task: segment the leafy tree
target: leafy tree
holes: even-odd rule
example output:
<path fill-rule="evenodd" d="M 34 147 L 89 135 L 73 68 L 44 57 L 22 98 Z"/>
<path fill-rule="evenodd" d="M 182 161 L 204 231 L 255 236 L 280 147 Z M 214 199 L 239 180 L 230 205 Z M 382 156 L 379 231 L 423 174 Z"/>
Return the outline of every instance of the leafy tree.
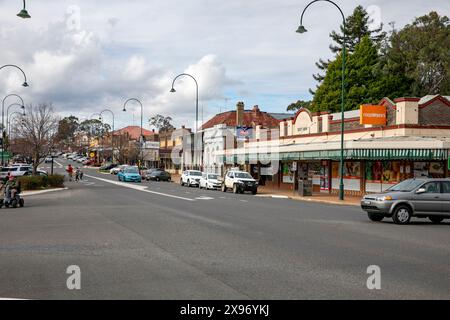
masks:
<path fill-rule="evenodd" d="M 49 155 L 54 145 L 57 132 L 56 127 L 57 129 L 58 120 L 54 113 L 51 104 L 41 104 L 35 107 L 29 106 L 25 115 L 15 128 L 15 135 L 24 147 L 21 153 L 31 158 L 33 162 L 33 172 L 35 173 L 38 167 L 43 161 L 44 158 Z"/>
<path fill-rule="evenodd" d="M 450 30 L 449 17 L 440 15 L 433 11 L 428 14 L 415 19 L 412 23 L 407 25 L 400 31 L 393 31 L 388 44 L 383 50 L 382 68 L 385 74 L 395 74 L 402 75 L 404 79 L 402 91 L 398 96 L 422 96 L 432 94 L 448 94 L 450 91 Z"/>
<path fill-rule="evenodd" d="M 399 83 L 401 79 L 394 75 L 381 74 L 379 67 L 380 59 L 377 47 L 368 36 L 365 36 L 355 48 L 353 54 L 349 54 L 346 61 L 345 86 L 345 110 L 357 109 L 361 104 L 368 103 L 376 103 L 386 96 L 393 96 L 392 92 L 396 90 L 395 84 Z M 313 100 L 313 111 L 325 111 L 330 110 L 335 112 L 341 110 L 341 95 L 342 57 L 340 53 L 336 59 L 328 66 L 328 70 L 324 80 L 317 90 Z"/>
<path fill-rule="evenodd" d="M 111 128 L 109 124 L 103 123 L 100 120 L 96 119 L 89 119 L 91 120 L 86 120 L 80 123 L 79 128 L 80 131 L 85 133 L 90 137 L 99 137 L 105 134 L 106 133 L 110 132 Z"/>
<path fill-rule="evenodd" d="M 287 111 L 296 111 L 302 108 L 306 108 L 310 109 L 312 101 L 307 101 L 299 100 L 296 102 L 292 103 L 287 107 Z"/>
<path fill-rule="evenodd" d="M 149 122 L 150 126 L 156 127 L 158 130 L 159 131 L 165 131 L 173 129 L 175 127 L 171 124 L 172 118 L 170 117 L 164 117 L 163 115 L 157 114 L 157 115 L 149 119 Z"/>
<path fill-rule="evenodd" d="M 360 5 L 354 9 L 352 14 L 346 18 L 346 47 L 348 54 L 354 52 L 357 45 L 361 42 L 364 37 L 368 36 L 377 47 L 381 47 L 380 46 L 386 37 L 386 33 L 382 31 L 383 25 L 375 29 L 369 29 L 370 25 L 373 21 L 370 18 L 366 10 Z M 344 26 L 340 25 L 340 34 L 333 30 L 330 35 L 335 44 L 330 44 L 330 49 L 333 53 L 338 54 L 341 52 L 344 39 Z M 331 61 L 330 59 L 326 61 L 321 59 L 315 65 L 320 69 L 319 73 L 313 75 L 313 78 L 320 83 L 324 80 L 325 76 L 321 72 L 326 72 Z M 310 93 L 314 95 L 314 91 L 310 89 Z"/>
<path fill-rule="evenodd" d="M 73 116 L 69 116 L 64 118 L 58 122 L 58 128 L 57 135 L 56 137 L 57 141 L 62 142 L 69 143 L 73 141 L 73 138 L 75 133 L 78 129 L 79 125 L 79 120 L 77 117 Z"/>

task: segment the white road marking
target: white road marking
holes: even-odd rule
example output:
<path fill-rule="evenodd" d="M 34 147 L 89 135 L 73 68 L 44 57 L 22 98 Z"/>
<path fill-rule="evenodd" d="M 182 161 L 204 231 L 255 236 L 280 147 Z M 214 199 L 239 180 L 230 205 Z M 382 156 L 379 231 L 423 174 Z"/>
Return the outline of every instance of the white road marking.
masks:
<path fill-rule="evenodd" d="M 55 160 L 53 160 L 55 164 L 56 163 L 59 167 L 59 168 L 63 168 L 63 165 Z"/>
<path fill-rule="evenodd" d="M 195 198 L 195 199 L 200 200 L 214 200 L 214 198 L 210 197 L 203 196 L 199 197 Z"/>
<path fill-rule="evenodd" d="M 145 190 L 148 188 L 144 186 L 129 184 L 123 182 L 115 181 L 110 180 L 88 175 L 85 175 L 91 178 L 103 181 L 109 183 L 128 188 L 133 189 L 140 191 L 163 196 L 179 199 L 187 201 L 195 201 L 194 199 L 186 198 L 178 196 L 153 191 L 149 190 Z"/>

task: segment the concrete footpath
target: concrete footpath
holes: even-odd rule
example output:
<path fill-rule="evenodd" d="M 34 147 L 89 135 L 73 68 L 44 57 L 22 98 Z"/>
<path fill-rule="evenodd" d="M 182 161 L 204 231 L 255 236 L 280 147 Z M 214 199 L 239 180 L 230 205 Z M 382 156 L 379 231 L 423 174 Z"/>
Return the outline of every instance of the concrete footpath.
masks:
<path fill-rule="evenodd" d="M 304 196 L 306 197 L 299 196 L 297 190 L 294 195 L 293 191 L 288 191 L 280 190 L 280 191 L 267 188 L 261 185 L 258 189 L 258 196 L 262 197 L 283 198 L 287 198 L 300 201 L 315 202 L 331 204 L 340 205 L 360 206 L 361 197 L 351 196 L 345 196 L 345 199 L 343 201 L 339 200 L 337 195 L 321 194 L 318 193 L 311 196 Z"/>
<path fill-rule="evenodd" d="M 263 197 L 283 199 L 291 199 L 301 201 L 313 202 L 324 203 L 328 204 L 341 205 L 360 206 L 361 197 L 351 196 L 346 196 L 344 200 L 342 201 L 339 200 L 337 195 L 333 195 L 316 193 L 312 196 L 303 197 L 298 195 L 298 193 L 296 190 L 295 195 L 292 191 L 280 190 L 275 190 L 262 186 L 258 186 L 258 192 L 257 197 Z M 172 174 L 172 182 L 179 183 L 181 177 L 180 175 Z"/>

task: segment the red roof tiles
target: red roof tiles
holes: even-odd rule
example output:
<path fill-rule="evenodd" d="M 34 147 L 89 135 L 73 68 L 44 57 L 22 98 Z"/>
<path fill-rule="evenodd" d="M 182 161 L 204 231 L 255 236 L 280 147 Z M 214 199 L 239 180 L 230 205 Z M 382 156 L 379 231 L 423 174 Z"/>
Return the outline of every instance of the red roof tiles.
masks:
<path fill-rule="evenodd" d="M 261 112 L 257 105 L 251 110 L 244 110 L 243 119 L 243 125 L 250 127 L 257 125 L 262 125 L 263 127 L 270 128 L 279 127 L 279 121 L 268 113 L 266 112 Z M 232 111 L 224 112 L 216 115 L 208 121 L 202 126 L 202 129 L 212 128 L 216 125 L 220 124 L 224 124 L 231 127 L 236 127 L 236 111 L 234 110 Z"/>
<path fill-rule="evenodd" d="M 138 126 L 127 126 L 127 127 L 114 131 L 114 135 L 120 135 L 128 133 L 128 134 L 132 140 L 139 140 L 139 137 L 141 133 L 141 128 Z M 155 132 L 142 128 L 142 134 L 145 136 L 151 136 L 155 135 Z"/>

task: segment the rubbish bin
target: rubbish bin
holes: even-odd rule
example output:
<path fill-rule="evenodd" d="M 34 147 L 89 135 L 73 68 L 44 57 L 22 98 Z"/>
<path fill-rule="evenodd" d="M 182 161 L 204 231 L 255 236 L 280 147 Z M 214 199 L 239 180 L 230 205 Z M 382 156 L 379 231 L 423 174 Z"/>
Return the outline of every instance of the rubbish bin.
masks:
<path fill-rule="evenodd" d="M 298 191 L 300 196 L 312 196 L 312 181 L 311 181 L 308 179 L 299 179 L 298 182 Z"/>

